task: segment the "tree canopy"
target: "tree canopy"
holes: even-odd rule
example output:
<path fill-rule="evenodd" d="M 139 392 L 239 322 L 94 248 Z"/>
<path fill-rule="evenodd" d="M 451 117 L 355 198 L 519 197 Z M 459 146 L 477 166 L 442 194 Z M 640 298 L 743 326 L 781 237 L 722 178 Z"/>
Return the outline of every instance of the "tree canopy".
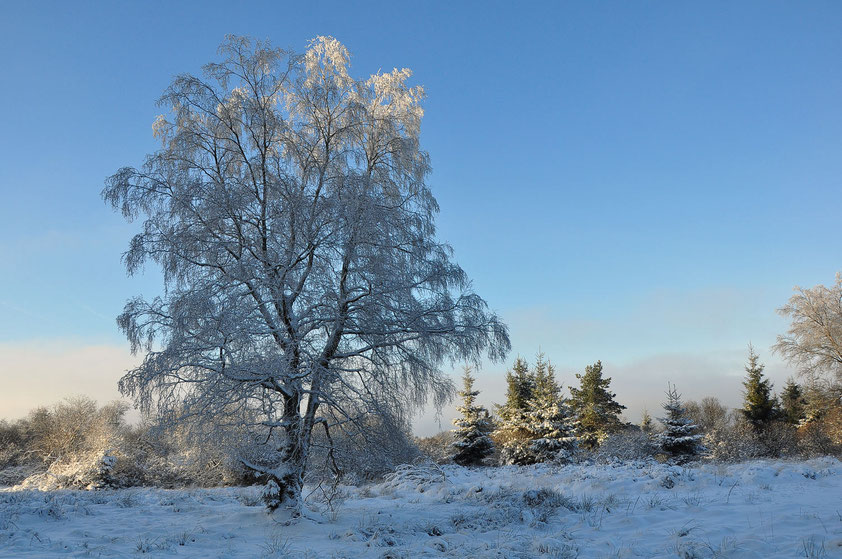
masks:
<path fill-rule="evenodd" d="M 124 167 L 108 178 L 102 196 L 129 220 L 142 219 L 141 230 L 132 240 L 123 260 L 131 275 L 151 260 L 162 267 L 166 290 L 162 297 L 130 299 L 118 320 L 134 351 L 147 353 L 142 363 L 123 377 L 119 387 L 146 410 L 168 415 L 251 417 L 255 436 L 276 450 L 248 463 L 268 478 L 266 501 L 270 508 L 299 499 L 312 431 L 318 422 L 352 428 L 372 413 L 404 420 L 406 411 L 424 403 L 429 395 L 438 406 L 452 394 L 452 384 L 439 368 L 446 359 L 478 362 L 483 355 L 501 360 L 510 348 L 506 327 L 474 291 L 465 272 L 452 260 L 452 248 L 436 239 L 434 218 L 439 208 L 428 186 L 429 157 L 419 144 L 423 88 L 407 85 L 412 72 L 401 68 L 357 80 L 349 74 L 350 53 L 331 37 L 316 37 L 302 56 L 242 37 L 229 36 L 218 50 L 223 60 L 205 65 L 201 75 L 179 74 L 158 101 L 167 110 L 153 125 L 161 146 L 140 168 Z"/>
<path fill-rule="evenodd" d="M 796 287 L 796 292 L 790 299 L 787 304 L 778 310 L 779 314 L 792 320 L 787 335 L 778 336 L 774 349 L 791 363 L 799 368 L 799 372 L 813 381 L 822 379 L 831 382 L 842 383 L 842 273 L 837 273 L 835 284 L 829 287 L 820 285 L 807 289 Z"/>

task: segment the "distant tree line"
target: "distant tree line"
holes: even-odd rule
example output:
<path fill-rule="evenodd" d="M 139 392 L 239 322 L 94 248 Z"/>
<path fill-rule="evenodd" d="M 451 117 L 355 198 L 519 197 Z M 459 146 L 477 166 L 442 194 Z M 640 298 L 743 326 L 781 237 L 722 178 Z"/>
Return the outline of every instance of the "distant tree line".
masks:
<path fill-rule="evenodd" d="M 586 457 L 607 458 L 657 458 L 681 462 L 700 457 L 721 460 L 737 460 L 764 457 L 800 457 L 821 454 L 842 455 L 842 402 L 837 382 L 814 382 L 800 384 L 790 377 L 778 395 L 753 347 L 749 346 L 743 389 L 743 405 L 730 411 L 714 396 L 684 403 L 675 385 L 669 383 L 663 405 L 664 414 L 655 423 L 645 409 L 639 426 L 623 422 L 620 416 L 625 407 L 615 400 L 616 395 L 610 391 L 611 378 L 604 376 L 601 360 L 587 367 L 583 374 L 575 374 L 579 386 L 570 386 L 566 396 L 557 380 L 554 367 L 540 351 L 532 366 L 519 356 L 506 373 L 507 390 L 505 403 L 494 406 L 494 415 L 475 401 L 478 395 L 470 369 L 466 368 L 464 377 L 463 404 L 450 437 L 441 438 L 439 444 L 450 445 L 452 452 L 435 452 L 437 458 L 468 465 L 495 463 L 524 465 L 542 462 L 565 462 Z"/>
<path fill-rule="evenodd" d="M 480 464 L 488 461 L 509 464 L 526 464 L 548 461 L 564 462 L 589 453 L 592 457 L 623 458 L 657 457 L 680 461 L 702 456 L 719 460 L 737 460 L 761 457 L 799 457 L 817 455 L 842 455 L 842 274 L 837 274 L 835 285 L 829 287 L 821 285 L 808 289 L 797 287 L 793 296 L 778 312 L 792 321 L 787 334 L 779 337 L 773 349 L 798 368 L 802 384 L 790 377 L 780 392 L 775 394 L 773 384 L 764 374 L 764 366 L 751 344 L 745 369 L 741 408 L 729 411 L 715 396 L 683 403 L 675 385 L 668 384 L 663 415 L 656 425 L 646 409 L 638 426 L 622 422 L 619 416 L 625 407 L 616 401 L 600 361 L 585 368 L 584 374 L 575 374 L 580 386 L 570 386 L 566 397 L 557 381 L 553 365 L 539 352 L 533 367 L 519 356 L 506 374 L 507 388 L 506 403 L 495 406 L 495 415 L 477 405 L 472 376 L 466 371 L 466 392 L 471 395 L 460 410 L 463 416 L 453 421 L 460 427 L 451 434 L 450 446 L 459 449 L 457 463 Z M 447 453 L 436 452 L 437 458 L 447 457 Z M 448 442 L 440 436 L 438 443 Z"/>

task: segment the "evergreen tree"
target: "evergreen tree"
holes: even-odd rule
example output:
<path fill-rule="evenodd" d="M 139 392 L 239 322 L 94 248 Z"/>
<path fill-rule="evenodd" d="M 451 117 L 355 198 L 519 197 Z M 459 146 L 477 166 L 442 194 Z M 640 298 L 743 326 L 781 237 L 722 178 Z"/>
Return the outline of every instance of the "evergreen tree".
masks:
<path fill-rule="evenodd" d="M 478 465 L 493 452 L 494 445 L 489 435 L 492 429 L 491 421 L 487 410 L 483 407 L 476 404 L 476 397 L 480 392 L 473 389 L 474 378 L 471 374 L 471 368 L 466 366 L 463 375 L 463 390 L 458 393 L 463 399 L 462 405 L 456 409 L 462 416 L 452 421 L 456 428 L 453 431 L 455 440 L 451 445 L 457 450 L 452 460 L 461 465 Z"/>
<path fill-rule="evenodd" d="M 500 419 L 497 429 L 494 433 L 495 441 L 499 444 L 504 462 L 512 464 L 529 463 L 524 457 L 524 443 L 528 440 L 530 419 L 529 414 L 530 408 L 529 404 L 533 397 L 534 385 L 534 379 L 529 370 L 528 363 L 518 356 L 511 370 L 506 372 L 507 390 L 506 404 L 495 408 Z"/>
<path fill-rule="evenodd" d="M 530 402 L 539 401 L 555 401 L 559 399 L 560 393 L 560 388 L 555 380 L 554 369 L 551 364 L 545 361 L 545 357 L 543 353 L 539 352 L 536 357 L 536 362 L 531 374 L 532 382 L 532 392 Z"/>
<path fill-rule="evenodd" d="M 545 361 L 543 354 L 539 353 L 531 373 L 522 358 L 516 361 L 512 371 L 507 374 L 508 387 L 507 404 L 497 409 L 502 422 L 495 436 L 500 443 L 503 460 L 510 464 L 527 464 L 568 458 L 576 449 L 575 422 L 571 412 L 562 397 L 552 364 Z"/>
<path fill-rule="evenodd" d="M 781 395 L 781 412 L 784 419 L 788 424 L 797 425 L 806 417 L 806 400 L 802 388 L 789 377 Z"/>
<path fill-rule="evenodd" d="M 652 419 L 650 415 L 646 409 L 644 409 L 643 412 L 640 424 L 641 431 L 644 433 L 649 434 L 653 431 Z"/>
<path fill-rule="evenodd" d="M 504 406 L 499 407 L 498 412 L 501 418 L 506 419 L 508 415 L 512 414 L 516 415 L 526 410 L 529 402 L 532 399 L 535 382 L 530 373 L 528 364 L 523 358 L 518 357 L 515 361 L 511 370 L 506 372 L 507 390 L 507 400 Z"/>
<path fill-rule="evenodd" d="M 699 454 L 703 449 L 701 442 L 702 435 L 698 433 L 698 427 L 691 419 L 686 417 L 686 410 L 682 404 L 680 396 L 677 392 L 675 386 L 670 385 L 667 392 L 667 401 L 662 405 L 666 413 L 666 417 L 658 419 L 664 426 L 664 431 L 658 435 L 656 440 L 663 451 L 670 456 L 678 458 L 688 458 Z"/>
<path fill-rule="evenodd" d="M 776 399 L 772 394 L 772 383 L 763 376 L 764 366 L 759 363 L 759 357 L 749 344 L 749 360 L 745 368 L 747 375 L 743 385 L 745 387 L 743 408 L 740 410 L 744 418 L 757 429 L 761 429 L 774 419 L 776 414 Z"/>
<path fill-rule="evenodd" d="M 569 458 L 577 447 L 576 430 L 576 423 L 571 411 L 562 397 L 560 388 L 555 379 L 554 367 L 549 363 L 544 363 L 543 354 L 539 354 L 533 372 L 535 386 L 527 415 L 527 432 L 525 444 L 521 451 L 520 460 L 529 463 L 542 462 L 550 460 L 561 460 Z"/>
<path fill-rule="evenodd" d="M 602 378 L 602 366 L 601 361 L 597 361 L 593 366 L 587 366 L 584 375 L 576 374 L 576 378 L 580 380 L 580 388 L 570 387 L 571 396 L 570 405 L 578 419 L 579 427 L 579 440 L 582 445 L 592 449 L 599 445 L 611 432 L 618 430 L 621 426 L 619 415 L 625 407 L 614 400 L 615 395 L 608 390 L 611 378 Z"/>

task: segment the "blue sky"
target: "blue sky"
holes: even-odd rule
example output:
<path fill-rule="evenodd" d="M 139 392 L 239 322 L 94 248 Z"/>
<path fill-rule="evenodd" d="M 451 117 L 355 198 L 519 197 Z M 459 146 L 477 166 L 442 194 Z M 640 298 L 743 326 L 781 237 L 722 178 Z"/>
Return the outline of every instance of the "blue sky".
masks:
<path fill-rule="evenodd" d="M 599 358 L 634 420 L 642 406 L 657 409 L 669 378 L 690 398 L 712 394 L 736 405 L 747 343 L 752 340 L 779 386 L 791 372 L 767 350 L 787 324 L 774 314 L 796 286 L 831 282 L 842 261 L 838 222 L 842 198 L 842 4 L 835 2 L 539 2 L 373 3 L 43 2 L 4 4 L 0 40 L 5 60 L 0 98 L 4 133 L 0 135 L 0 372 L 0 416 L 14 416 L 74 392 L 89 392 L 103 399 L 116 395 L 115 380 L 132 362 L 114 320 L 128 296 L 157 293 L 161 280 L 153 268 L 144 277 L 126 278 L 119 258 L 136 226 L 125 223 L 98 198 L 105 177 L 123 165 L 136 165 L 157 146 L 150 133 L 158 96 L 177 72 L 194 72 L 211 60 L 225 33 L 246 34 L 300 51 L 316 35 L 334 35 L 352 51 L 353 72 L 360 77 L 380 69 L 409 66 L 428 93 L 422 139 L 435 168 L 429 182 L 441 206 L 438 235 L 451 243 L 478 291 L 510 324 L 514 353 L 532 357 L 539 345 L 557 365 L 563 381 Z M 502 365 L 488 364 L 477 381 L 487 404 L 502 399 Z M 435 429 L 427 417 L 418 424 L 420 433 Z"/>

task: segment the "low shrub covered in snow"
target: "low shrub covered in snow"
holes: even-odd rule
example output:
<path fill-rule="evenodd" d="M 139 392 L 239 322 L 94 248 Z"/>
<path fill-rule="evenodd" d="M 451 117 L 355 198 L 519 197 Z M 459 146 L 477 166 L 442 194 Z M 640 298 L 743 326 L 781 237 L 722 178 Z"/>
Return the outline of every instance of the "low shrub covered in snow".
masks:
<path fill-rule="evenodd" d="M 254 482 L 245 468 L 233 457 L 237 448 L 230 438 L 209 438 L 203 441 L 192 440 L 185 436 L 184 429 L 163 430 L 149 424 L 130 426 L 124 422 L 125 404 L 117 403 L 99 406 L 92 400 L 80 397 L 67 400 L 49 408 L 37 408 L 25 418 L 14 423 L 0 421 L 0 485 L 49 490 L 66 488 L 83 489 L 153 485 L 161 487 L 230 485 Z"/>
<path fill-rule="evenodd" d="M 414 441 L 419 450 L 424 457 L 439 464 L 451 463 L 453 458 L 453 449 L 452 445 L 455 440 L 455 434 L 451 431 L 443 431 L 433 436 L 416 438 Z"/>
<path fill-rule="evenodd" d="M 629 461 L 642 460 L 655 457 L 659 450 L 652 437 L 638 429 L 628 428 L 608 435 L 601 445 L 591 454 L 597 461 Z"/>

